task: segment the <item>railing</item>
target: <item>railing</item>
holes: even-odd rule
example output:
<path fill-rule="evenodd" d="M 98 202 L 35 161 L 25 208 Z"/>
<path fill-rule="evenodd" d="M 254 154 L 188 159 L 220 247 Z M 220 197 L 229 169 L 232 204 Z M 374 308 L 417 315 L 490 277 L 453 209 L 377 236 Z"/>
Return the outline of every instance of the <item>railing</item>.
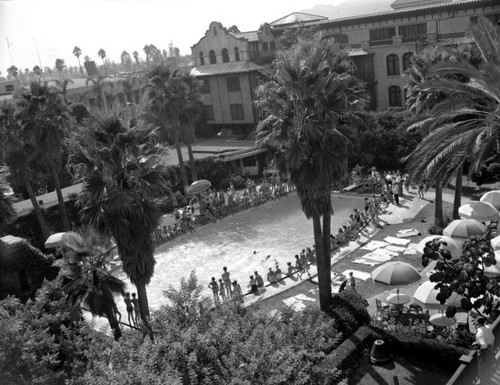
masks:
<path fill-rule="evenodd" d="M 460 357 L 460 364 L 455 372 L 446 385 L 466 385 L 485 384 L 490 383 L 483 380 L 485 379 L 489 380 L 489 374 L 481 370 L 480 369 L 481 352 L 476 350 L 472 350 L 468 355 L 464 355 Z M 499 315 L 492 325 L 493 334 L 500 334 L 500 329 L 497 328 L 500 323 L 500 317 Z M 488 352 L 485 354 L 491 354 L 495 357 L 499 349 L 497 338 L 497 342 L 493 347 L 494 352 Z M 500 371 L 500 361 L 497 359 L 493 365 L 495 371 Z"/>
<path fill-rule="evenodd" d="M 376 41 L 370 41 L 369 44 L 371 46 L 377 46 L 388 45 L 392 45 L 393 43 L 392 37 L 391 39 L 380 40 Z"/>

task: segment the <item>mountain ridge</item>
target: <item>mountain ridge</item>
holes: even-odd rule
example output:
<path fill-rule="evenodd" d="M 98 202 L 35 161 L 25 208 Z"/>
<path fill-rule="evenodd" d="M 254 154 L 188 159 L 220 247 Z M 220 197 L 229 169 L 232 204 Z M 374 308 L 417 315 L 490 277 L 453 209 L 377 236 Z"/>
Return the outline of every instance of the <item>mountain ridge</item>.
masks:
<path fill-rule="evenodd" d="M 358 16 L 367 14 L 384 12 L 393 10 L 390 6 L 395 0 L 348 0 L 350 1 L 345 1 L 337 5 L 319 4 L 315 5 L 311 8 L 302 10 L 301 12 L 313 14 L 327 17 L 330 19 L 337 19 L 347 17 Z"/>

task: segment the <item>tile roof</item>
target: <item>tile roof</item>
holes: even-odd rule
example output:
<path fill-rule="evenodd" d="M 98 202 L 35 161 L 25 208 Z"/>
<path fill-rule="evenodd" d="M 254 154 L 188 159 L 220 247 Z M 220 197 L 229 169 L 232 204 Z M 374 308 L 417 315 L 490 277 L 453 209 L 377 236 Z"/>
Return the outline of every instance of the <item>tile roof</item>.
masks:
<path fill-rule="evenodd" d="M 273 26 L 290 24 L 303 22 L 323 20 L 329 19 L 327 17 L 305 13 L 299 12 L 295 12 L 269 23 Z"/>
<path fill-rule="evenodd" d="M 394 9 L 398 9 L 415 7 L 426 6 L 436 5 L 446 3 L 450 3 L 454 0 L 396 0 L 390 5 Z"/>
<path fill-rule="evenodd" d="M 240 61 L 238 62 L 222 63 L 218 64 L 206 65 L 194 67 L 191 71 L 191 75 L 196 76 L 207 76 L 224 74 L 237 73 L 245 73 L 255 71 L 263 71 L 264 68 L 252 62 L 248 61 Z"/>
<path fill-rule="evenodd" d="M 248 31 L 250 32 L 236 33 L 230 33 L 234 36 L 238 38 L 244 38 L 249 40 L 247 41 L 259 41 L 258 32 L 256 31 Z"/>

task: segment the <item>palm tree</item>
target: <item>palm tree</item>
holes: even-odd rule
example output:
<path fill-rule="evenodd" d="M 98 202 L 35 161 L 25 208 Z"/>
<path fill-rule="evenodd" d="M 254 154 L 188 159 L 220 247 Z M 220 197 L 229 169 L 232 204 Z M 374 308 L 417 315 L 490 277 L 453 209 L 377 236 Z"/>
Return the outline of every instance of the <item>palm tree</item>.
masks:
<path fill-rule="evenodd" d="M 66 67 L 65 63 L 63 59 L 58 58 L 55 62 L 55 67 L 59 72 L 61 79 L 65 78 L 63 72 L 65 67 Z"/>
<path fill-rule="evenodd" d="M 108 75 L 107 68 L 105 62 L 106 54 L 105 50 L 101 48 L 98 52 L 98 56 L 102 59 L 103 63 L 103 66 L 105 70 L 106 75 Z"/>
<path fill-rule="evenodd" d="M 184 110 L 189 103 L 190 89 L 185 77 L 180 70 L 171 68 L 165 64 L 151 66 L 146 74 L 147 82 L 144 86 L 146 102 L 144 118 L 148 123 L 160 128 L 163 141 L 170 141 L 174 144 L 178 156 L 181 179 L 185 190 L 188 184 L 183 157 L 181 150 L 181 131 L 182 127 L 181 118 L 185 116 Z"/>
<path fill-rule="evenodd" d="M 97 101 L 96 105 L 101 108 L 105 108 L 103 109 L 108 110 L 111 108 L 108 105 L 104 91 L 104 87 L 109 84 L 113 88 L 113 83 L 106 81 L 104 77 L 100 76 L 96 78 L 87 78 L 86 84 L 92 86 L 94 94 L 95 94 Z"/>
<path fill-rule="evenodd" d="M 5 161 L 11 173 L 17 175 L 23 182 L 27 193 L 31 202 L 44 239 L 50 237 L 50 232 L 32 187 L 31 182 L 32 166 L 31 162 L 36 158 L 36 142 L 33 136 L 24 130 L 24 127 L 19 123 L 20 119 L 13 103 L 11 104 L 4 103 L 1 107 L 0 118 L 0 135 L 4 152 Z"/>
<path fill-rule="evenodd" d="M 18 68 L 16 66 L 12 65 L 11 67 L 7 68 L 7 72 L 9 76 L 14 77 L 16 79 L 17 79 L 19 72 Z"/>
<path fill-rule="evenodd" d="M 471 27 L 471 31 L 482 57 L 482 64 L 475 56 L 457 54 L 454 60 L 446 60 L 429 66 L 429 75 L 410 90 L 410 95 L 417 95 L 413 106 L 419 106 L 418 100 L 430 100 L 427 105 L 407 126 L 411 129 L 417 127 L 431 132 L 408 158 L 412 177 L 417 179 L 425 175 L 432 181 L 440 185 L 454 175 L 459 176 L 461 168 L 467 161 L 470 174 L 479 170 L 484 162 L 493 154 L 500 152 L 498 137 L 500 90 L 500 33 L 497 27 L 484 18 L 476 25 Z M 442 211 L 440 219 L 436 211 L 436 223 L 442 223 Z M 454 204 L 458 206 L 460 201 L 456 199 Z M 456 215 L 459 207 L 455 208 Z"/>
<path fill-rule="evenodd" d="M 37 77 L 41 77 L 41 76 L 43 73 L 41 68 L 37 65 L 35 66 L 34 66 L 32 71 Z"/>
<path fill-rule="evenodd" d="M 59 174 L 62 165 L 61 155 L 65 139 L 70 123 L 70 115 L 60 90 L 53 88 L 46 82 L 31 82 L 29 91 L 23 92 L 17 102 L 19 123 L 23 126 L 24 134 L 31 137 L 34 142 L 34 156 L 38 164 L 43 166 L 50 171 L 58 200 L 61 222 L 64 230 L 69 231 L 70 227 L 59 178 Z"/>
<path fill-rule="evenodd" d="M 121 337 L 122 333 L 115 315 L 116 304 L 114 300 L 115 295 L 125 296 L 125 283 L 120 279 L 110 274 L 106 267 L 107 262 L 111 259 L 116 246 L 111 244 L 109 240 L 97 234 L 94 230 L 88 228 L 78 233 L 69 233 L 62 245 L 70 249 L 72 253 L 65 253 L 64 257 L 65 263 L 62 274 L 68 282 L 63 287 L 72 306 L 86 305 L 93 316 L 106 316 L 115 338 L 117 340 Z"/>
<path fill-rule="evenodd" d="M 334 52 L 329 41 L 301 41 L 289 51 L 280 52 L 275 62 L 276 72 L 267 83 L 259 87 L 257 94 L 257 104 L 265 119 L 260 121 L 258 127 L 258 144 L 267 147 L 272 151 L 274 165 L 284 174 L 289 175 L 291 181 L 296 186 L 303 210 L 307 218 L 312 218 L 317 261 L 320 306 L 323 311 L 328 312 L 331 305 L 331 272 L 330 237 L 332 208 L 330 190 L 334 182 L 345 176 L 348 153 L 351 142 L 352 132 L 349 122 L 366 103 L 365 92 L 361 83 L 352 76 L 354 66 L 348 59 L 347 52 Z"/>
<path fill-rule="evenodd" d="M 0 232 L 3 232 L 5 226 L 11 222 L 16 218 L 16 214 L 14 209 L 12 205 L 13 201 L 12 196 L 9 194 L 11 190 L 9 185 L 6 179 L 7 171 L 4 166 L 0 171 Z"/>
<path fill-rule="evenodd" d="M 77 201 L 82 222 L 91 226 L 101 233 L 112 236 L 116 242 L 123 270 L 137 288 L 141 318 L 145 326 L 145 330 L 149 331 L 149 308 L 146 288 L 154 272 L 154 245 L 152 235 L 160 223 L 161 213 L 152 199 L 169 192 L 166 169 L 157 161 L 164 152 L 162 147 L 157 146 L 157 134 L 154 129 L 137 126 L 129 129 L 118 117 L 116 113 L 95 113 L 75 135 L 69 160 L 69 169 L 73 172 L 75 179 L 83 180 L 83 189 Z"/>
<path fill-rule="evenodd" d="M 66 104 L 70 104 L 67 99 L 67 90 L 69 85 L 74 83 L 73 80 L 69 79 L 65 79 L 61 81 L 56 79 L 52 79 L 51 81 L 50 79 L 50 83 L 53 83 L 59 88 L 62 95 Z"/>
<path fill-rule="evenodd" d="M 81 56 L 82 50 L 77 46 L 75 46 L 73 50 L 73 56 L 74 54 L 77 58 L 79 65 L 79 67 L 82 78 L 84 78 L 83 70 L 81 64 L 79 57 Z"/>

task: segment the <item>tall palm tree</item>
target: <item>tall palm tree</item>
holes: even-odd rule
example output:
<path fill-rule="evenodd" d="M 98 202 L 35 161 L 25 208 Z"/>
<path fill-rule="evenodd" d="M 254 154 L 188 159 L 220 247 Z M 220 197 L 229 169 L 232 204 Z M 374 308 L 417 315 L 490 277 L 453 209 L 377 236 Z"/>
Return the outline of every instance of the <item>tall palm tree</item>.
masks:
<path fill-rule="evenodd" d="M 19 123 L 20 119 L 14 103 L 5 103 L 1 106 L 0 115 L 0 136 L 4 153 L 4 159 L 12 174 L 17 175 L 22 181 L 30 199 L 42 234 L 45 239 L 50 236 L 50 232 L 31 184 L 32 167 L 32 163 L 35 158 L 36 150 L 36 142 L 33 135 L 28 134 L 24 129 L 24 127 Z"/>
<path fill-rule="evenodd" d="M 110 274 L 106 267 L 107 262 L 111 259 L 116 246 L 111 244 L 110 239 L 99 235 L 92 229 L 87 228 L 78 233 L 69 233 L 63 243 L 72 253 L 65 253 L 64 258 L 65 262 L 62 274 L 67 282 L 63 288 L 73 306 L 85 304 L 93 316 L 106 316 L 116 340 L 120 338 L 122 334 L 118 321 L 115 314 L 116 304 L 114 300 L 115 295 L 125 296 L 126 283 Z"/>
<path fill-rule="evenodd" d="M 144 86 L 146 103 L 144 117 L 147 122 L 160 128 L 161 134 L 164 141 L 170 141 L 174 144 L 178 156 L 181 179 L 185 190 L 188 184 L 184 161 L 181 149 L 182 128 L 181 119 L 184 115 L 184 110 L 186 106 L 190 104 L 189 97 L 190 93 L 190 89 L 185 77 L 180 70 L 171 68 L 165 64 L 151 66 L 146 74 L 147 82 Z"/>
<path fill-rule="evenodd" d="M 80 59 L 79 59 L 81 55 L 82 51 L 78 46 L 75 46 L 73 50 L 73 56 L 74 54 L 77 58 L 79 65 L 79 67 L 82 78 L 84 78 L 83 69 L 81 65 Z"/>
<path fill-rule="evenodd" d="M 168 193 L 167 172 L 157 159 L 165 153 L 162 147 L 157 146 L 157 134 L 154 129 L 137 126 L 129 129 L 115 113 L 95 113 L 75 135 L 69 160 L 69 169 L 73 172 L 75 179 L 83 181 L 83 189 L 77 201 L 82 222 L 92 226 L 101 233 L 111 235 L 116 242 L 123 270 L 137 289 L 141 318 L 145 326 L 145 330 L 149 331 L 149 308 L 146 287 L 149 283 L 154 272 L 154 245 L 152 235 L 160 222 L 161 213 L 152 198 Z"/>
<path fill-rule="evenodd" d="M 347 52 L 334 52 L 329 41 L 301 41 L 290 50 L 279 53 L 275 62 L 276 72 L 267 83 L 259 87 L 257 94 L 257 104 L 265 119 L 258 123 L 258 143 L 270 149 L 273 154 L 273 162 L 282 173 L 289 175 L 292 183 L 296 186 L 303 210 L 307 218 L 312 218 L 317 261 L 320 306 L 322 310 L 328 312 L 331 305 L 331 272 L 330 237 L 332 208 L 331 199 L 331 186 L 346 174 L 347 159 L 351 142 L 352 132 L 349 122 L 366 104 L 366 95 L 362 84 L 352 76 L 354 68 L 348 57 Z"/>
<path fill-rule="evenodd" d="M 107 68 L 105 62 L 106 54 L 105 50 L 101 48 L 98 52 L 98 55 L 102 60 L 106 75 L 108 75 Z"/>
<path fill-rule="evenodd" d="M 454 175 L 458 176 L 463 165 L 468 162 L 470 174 L 480 169 L 484 161 L 500 150 L 498 136 L 500 93 L 500 30 L 487 20 L 482 18 L 477 25 L 472 26 L 471 31 L 481 55 L 481 63 L 475 56 L 456 54 L 454 60 L 437 61 L 428 66 L 429 75 L 410 89 L 410 96 L 414 98 L 413 106 L 419 106 L 418 100 L 424 100 L 425 108 L 419 110 L 419 114 L 405 126 L 411 128 L 422 128 L 430 133 L 408 158 L 412 177 L 417 179 L 425 175 L 432 181 L 441 184 Z M 442 219 L 438 218 L 436 213 L 436 222 L 442 223 Z M 457 206 L 460 201 L 456 198 L 455 202 Z M 455 215 L 459 207 L 454 207 Z"/>
<path fill-rule="evenodd" d="M 29 91 L 23 92 L 17 102 L 19 122 L 22 124 L 25 135 L 32 136 L 35 146 L 33 155 L 39 164 L 44 166 L 49 171 L 54 183 L 54 187 L 57 195 L 62 226 L 65 231 L 69 231 L 70 227 L 61 187 L 59 176 L 62 164 L 61 154 L 71 120 L 67 105 L 64 101 L 60 90 L 50 86 L 47 82 L 31 82 Z"/>

